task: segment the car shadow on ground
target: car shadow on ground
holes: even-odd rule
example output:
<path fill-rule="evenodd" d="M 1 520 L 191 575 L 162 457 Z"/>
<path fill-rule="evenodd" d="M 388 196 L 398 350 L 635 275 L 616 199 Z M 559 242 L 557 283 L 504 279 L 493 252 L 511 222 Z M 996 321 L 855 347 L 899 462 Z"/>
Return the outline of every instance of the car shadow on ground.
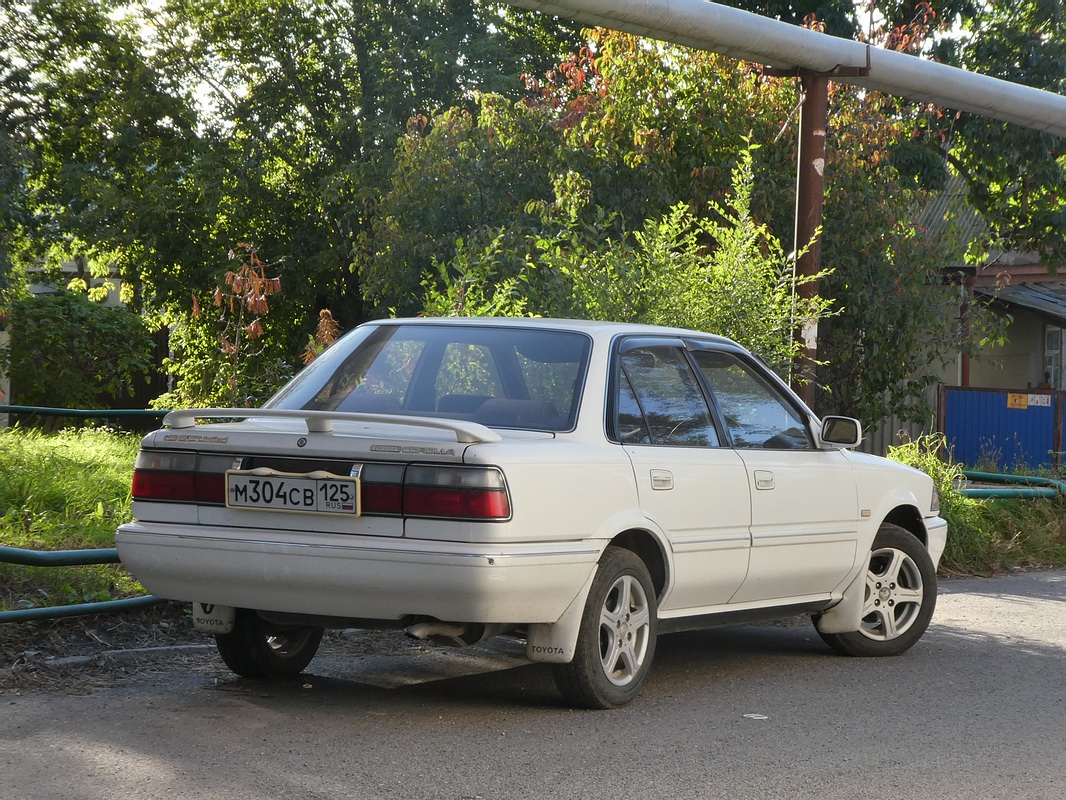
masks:
<path fill-rule="evenodd" d="M 359 655 L 353 659 L 324 647 L 305 673 L 291 680 L 263 682 L 217 673 L 211 689 L 257 699 L 345 706 L 372 704 L 379 700 L 392 708 L 410 703 L 422 706 L 428 703 L 446 706 L 568 709 L 555 687 L 551 665 L 531 663 L 524 658 L 521 642 L 502 638 L 463 650 L 423 645 L 412 646 L 410 652 Z M 730 681 L 781 668 L 782 660 L 819 662 L 834 655 L 820 640 L 809 621 L 758 626 L 732 626 L 703 631 L 679 633 L 659 637 L 651 678 L 652 684 L 669 685 L 672 690 L 696 689 L 714 680 Z"/>

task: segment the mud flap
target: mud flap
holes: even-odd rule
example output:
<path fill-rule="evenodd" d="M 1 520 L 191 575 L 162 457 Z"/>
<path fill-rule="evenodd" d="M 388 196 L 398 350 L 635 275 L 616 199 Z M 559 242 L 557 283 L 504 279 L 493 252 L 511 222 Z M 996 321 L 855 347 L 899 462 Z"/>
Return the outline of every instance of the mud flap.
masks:
<path fill-rule="evenodd" d="M 846 589 L 840 602 L 826 611 L 815 617 L 814 623 L 819 633 L 832 634 L 845 633 L 857 631 L 861 627 L 862 613 L 865 601 L 865 589 L 868 570 L 865 566 L 859 572 Z"/>
<path fill-rule="evenodd" d="M 592 583 L 598 570 L 597 564 L 581 590 L 556 623 L 537 623 L 529 626 L 527 632 L 526 657 L 532 661 L 554 663 L 568 663 L 573 660 L 583 614 Z"/>
<path fill-rule="evenodd" d="M 192 616 L 193 626 L 195 630 L 216 634 L 227 634 L 233 631 L 236 610 L 234 607 L 192 602 Z"/>

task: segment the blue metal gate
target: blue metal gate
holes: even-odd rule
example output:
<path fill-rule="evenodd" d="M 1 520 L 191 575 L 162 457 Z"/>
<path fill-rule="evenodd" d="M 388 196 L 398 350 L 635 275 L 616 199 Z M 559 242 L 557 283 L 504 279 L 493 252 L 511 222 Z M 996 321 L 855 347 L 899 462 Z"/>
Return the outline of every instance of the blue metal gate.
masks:
<path fill-rule="evenodd" d="M 1034 469 L 1058 465 L 1062 448 L 1063 412 L 1063 392 L 1044 390 L 1008 390 L 943 387 L 940 401 L 941 428 L 956 460 L 968 466 L 993 465 L 1001 471 L 1023 467 Z"/>

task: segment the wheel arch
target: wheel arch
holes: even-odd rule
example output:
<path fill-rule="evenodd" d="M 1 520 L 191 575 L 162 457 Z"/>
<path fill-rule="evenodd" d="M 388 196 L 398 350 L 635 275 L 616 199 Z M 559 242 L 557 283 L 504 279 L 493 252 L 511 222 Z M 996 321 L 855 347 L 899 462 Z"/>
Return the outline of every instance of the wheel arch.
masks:
<path fill-rule="evenodd" d="M 657 598 L 661 600 L 664 595 L 669 579 L 669 565 L 664 548 L 659 539 L 646 529 L 633 528 L 620 533 L 613 538 L 609 545 L 622 548 L 632 552 L 643 561 L 651 577 Z"/>
<path fill-rule="evenodd" d="M 906 504 L 897 506 L 888 513 L 879 526 L 879 530 L 886 524 L 892 524 L 904 529 L 913 535 L 928 548 L 928 540 L 927 533 L 920 511 L 913 505 Z"/>

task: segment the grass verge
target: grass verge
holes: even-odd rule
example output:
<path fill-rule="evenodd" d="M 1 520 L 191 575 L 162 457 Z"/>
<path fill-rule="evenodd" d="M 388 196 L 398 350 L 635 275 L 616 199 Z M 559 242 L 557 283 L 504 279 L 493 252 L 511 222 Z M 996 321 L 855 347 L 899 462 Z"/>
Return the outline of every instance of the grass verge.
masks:
<path fill-rule="evenodd" d="M 0 431 L 0 545 L 37 550 L 52 550 L 113 547 L 116 527 L 130 518 L 130 481 L 140 436 L 95 428 L 85 428 L 48 434 L 16 427 Z M 100 565 L 73 567 L 28 567 L 0 563 L 0 610 L 90 602 L 143 594 L 143 588 L 119 565 Z"/>

